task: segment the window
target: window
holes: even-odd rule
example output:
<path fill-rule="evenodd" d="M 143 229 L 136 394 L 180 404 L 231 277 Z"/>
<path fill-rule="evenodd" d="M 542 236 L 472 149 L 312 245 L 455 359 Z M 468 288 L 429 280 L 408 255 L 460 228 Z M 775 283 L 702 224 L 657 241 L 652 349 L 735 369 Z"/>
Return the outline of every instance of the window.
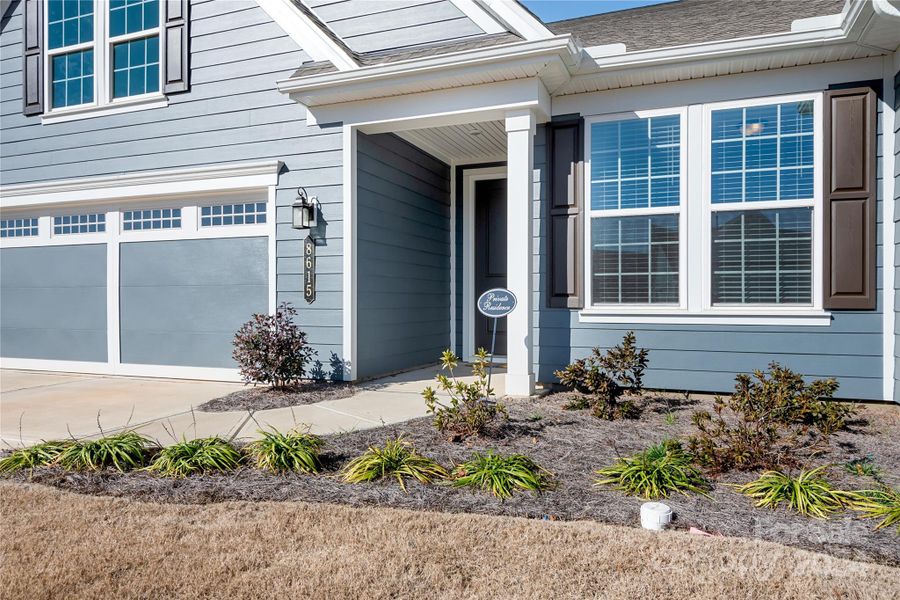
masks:
<path fill-rule="evenodd" d="M 814 160 L 814 114 L 813 101 L 803 101 L 711 110 L 711 259 L 712 265 L 711 300 L 713 305 L 738 304 L 811 304 L 813 284 L 813 217 L 815 169 Z"/>
<path fill-rule="evenodd" d="M 266 224 L 266 203 L 243 203 L 241 204 L 227 204 L 201 207 L 201 227 L 254 224 Z"/>
<path fill-rule="evenodd" d="M 81 106 L 110 104 L 123 99 L 160 93 L 160 0 L 50 0 L 47 4 L 47 56 L 48 90 L 51 109 L 61 109 Z"/>
<path fill-rule="evenodd" d="M 54 216 L 53 221 L 53 235 L 61 235 L 91 233 L 98 233 L 106 231 L 106 215 L 102 213 L 89 214 Z"/>
<path fill-rule="evenodd" d="M 661 304 L 678 305 L 680 300 L 680 275 L 681 135 L 681 114 L 661 114 L 651 116 L 600 121 L 590 124 L 590 255 L 591 303 L 595 305 L 612 304 Z"/>
<path fill-rule="evenodd" d="M 623 315 L 647 314 L 650 320 L 670 315 L 694 317 L 704 314 L 797 316 L 801 320 L 822 315 L 821 114 L 821 94 L 802 94 L 588 118 L 586 136 L 588 217 L 585 230 L 588 297 L 587 320 L 622 322 Z"/>
<path fill-rule="evenodd" d="M 165 229 L 181 228 L 181 208 L 167 208 L 165 209 L 155 209 L 128 211 L 123 212 L 123 231 L 129 231 Z"/>
<path fill-rule="evenodd" d="M 38 235 L 38 218 L 20 218 L 18 219 L 8 219 L 0 220 L 0 238 L 29 237 Z"/>

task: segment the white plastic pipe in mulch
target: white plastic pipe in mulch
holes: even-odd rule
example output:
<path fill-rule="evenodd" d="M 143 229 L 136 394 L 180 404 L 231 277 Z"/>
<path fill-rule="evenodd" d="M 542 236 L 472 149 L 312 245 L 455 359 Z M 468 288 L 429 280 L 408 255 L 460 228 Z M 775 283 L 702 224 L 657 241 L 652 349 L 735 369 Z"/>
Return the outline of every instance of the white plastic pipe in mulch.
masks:
<path fill-rule="evenodd" d="M 649 530 L 659 531 L 665 529 L 672 519 L 672 509 L 668 505 L 658 502 L 646 502 L 641 505 L 640 513 L 641 523 L 642 527 Z"/>

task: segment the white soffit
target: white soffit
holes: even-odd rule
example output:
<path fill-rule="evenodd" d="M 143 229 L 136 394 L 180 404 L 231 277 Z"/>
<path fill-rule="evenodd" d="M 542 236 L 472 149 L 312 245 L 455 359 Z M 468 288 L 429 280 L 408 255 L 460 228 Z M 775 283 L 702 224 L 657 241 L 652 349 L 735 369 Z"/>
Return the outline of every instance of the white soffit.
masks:
<path fill-rule="evenodd" d="M 507 135 L 503 121 L 486 121 L 465 124 L 409 130 L 396 133 L 402 138 L 446 163 L 464 163 L 489 162 L 506 159 L 507 147 Z"/>

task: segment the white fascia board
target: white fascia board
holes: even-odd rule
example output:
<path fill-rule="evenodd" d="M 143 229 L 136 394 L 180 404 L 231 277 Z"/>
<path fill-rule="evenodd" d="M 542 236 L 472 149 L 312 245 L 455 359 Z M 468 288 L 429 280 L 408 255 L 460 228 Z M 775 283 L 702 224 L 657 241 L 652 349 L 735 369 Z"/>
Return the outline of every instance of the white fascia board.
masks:
<path fill-rule="evenodd" d="M 517 33 L 528 40 L 535 40 L 551 38 L 555 35 L 537 18 L 516 0 L 480 0 L 484 5 L 501 19 Z"/>
<path fill-rule="evenodd" d="M 507 111 L 531 109 L 540 123 L 549 119 L 551 108 L 550 97 L 542 82 L 537 78 L 531 78 L 411 94 L 400 96 L 306 108 L 316 121 L 322 123 L 340 122 L 357 127 L 366 134 L 402 131 L 427 127 L 434 127 L 504 119 Z"/>
<path fill-rule="evenodd" d="M 492 34 L 501 33 L 506 31 L 505 27 L 500 23 L 474 0 L 450 0 L 455 6 L 487 34 Z"/>
<path fill-rule="evenodd" d="M 36 183 L 10 185 L 0 187 L 0 207 L 5 209 L 28 206 L 78 202 L 99 202 L 108 200 L 176 195 L 266 188 L 277 184 L 282 162 L 277 160 L 267 160 L 198 167 L 128 173 L 119 175 L 79 178 Z"/>
<path fill-rule="evenodd" d="M 260 7 L 315 61 L 329 61 L 342 71 L 358 69 L 359 65 L 328 33 L 323 31 L 320 27 L 289 0 L 256 0 Z"/>
<path fill-rule="evenodd" d="M 280 92 L 290 94 L 296 100 L 307 106 L 315 105 L 317 95 L 336 89 L 345 92 L 350 85 L 394 85 L 399 77 L 423 77 L 462 68 L 481 68 L 515 62 L 518 66 L 524 61 L 542 61 L 557 55 L 562 61 L 573 65 L 579 51 L 570 34 L 533 42 L 526 41 L 483 49 L 468 50 L 421 59 L 408 60 L 360 68 L 352 72 L 329 72 L 304 77 L 284 79 L 276 83 Z"/>

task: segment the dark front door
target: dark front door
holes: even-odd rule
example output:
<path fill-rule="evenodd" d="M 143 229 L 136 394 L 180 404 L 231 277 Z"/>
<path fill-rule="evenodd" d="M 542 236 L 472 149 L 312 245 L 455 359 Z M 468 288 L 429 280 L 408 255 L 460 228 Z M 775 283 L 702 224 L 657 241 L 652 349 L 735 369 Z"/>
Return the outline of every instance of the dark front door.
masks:
<path fill-rule="evenodd" d="M 493 288 L 504 288 L 507 284 L 507 179 L 502 179 L 475 181 L 475 299 L 486 290 Z M 475 350 L 482 347 L 490 351 L 493 320 L 482 315 L 476 308 L 475 315 Z M 506 317 L 498 319 L 495 355 L 505 356 L 507 351 L 507 336 Z"/>

